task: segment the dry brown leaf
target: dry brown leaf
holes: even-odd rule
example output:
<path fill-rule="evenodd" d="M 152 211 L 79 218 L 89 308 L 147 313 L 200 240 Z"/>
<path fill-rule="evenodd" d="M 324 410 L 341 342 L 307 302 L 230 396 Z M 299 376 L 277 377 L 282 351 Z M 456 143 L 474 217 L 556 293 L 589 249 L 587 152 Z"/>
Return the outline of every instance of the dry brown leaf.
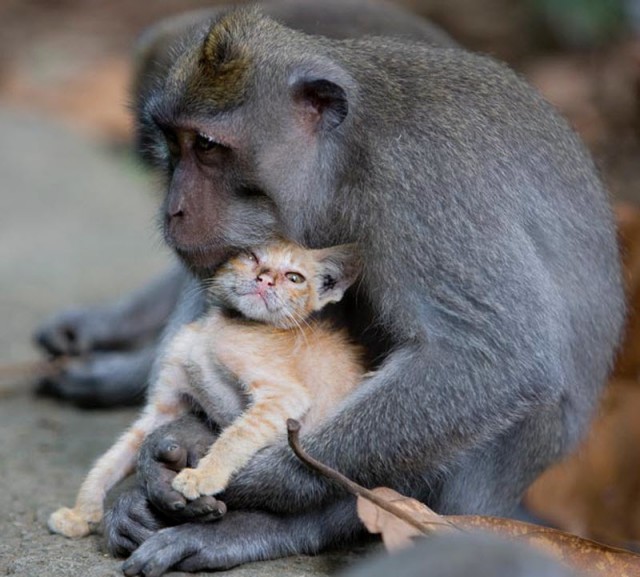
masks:
<path fill-rule="evenodd" d="M 532 546 L 591 577 L 640 577 L 640 556 L 631 552 L 610 547 L 560 531 L 514 520 L 482 516 L 441 516 L 419 501 L 404 496 L 388 488 L 377 488 L 372 492 L 391 506 L 411 515 L 415 522 L 428 528 L 428 532 L 438 533 L 457 531 L 482 530 L 505 538 L 516 539 Z M 409 545 L 414 537 L 426 534 L 388 511 L 382 509 L 362 496 L 358 496 L 358 514 L 369 531 L 381 535 L 386 547 L 391 551 Z"/>
<path fill-rule="evenodd" d="M 452 516 L 448 518 L 459 528 L 467 530 L 482 530 L 505 538 L 509 538 L 524 542 L 590 577 L 640 577 L 640 555 L 621 549 L 615 548 L 554 529 L 508 519 L 480 516 Z"/>
<path fill-rule="evenodd" d="M 357 509 L 358 515 L 369 532 L 373 534 L 381 534 L 385 547 L 390 551 L 395 551 L 411 545 L 414 537 L 423 536 L 424 532 L 409 524 L 394 514 L 382 509 L 369 500 L 363 497 L 357 497 Z M 427 528 L 439 533 L 456 530 L 448 526 L 443 518 L 425 505 L 414 499 L 406 497 L 391 489 L 384 487 L 380 487 L 372 491 L 381 498 L 408 513 Z"/>

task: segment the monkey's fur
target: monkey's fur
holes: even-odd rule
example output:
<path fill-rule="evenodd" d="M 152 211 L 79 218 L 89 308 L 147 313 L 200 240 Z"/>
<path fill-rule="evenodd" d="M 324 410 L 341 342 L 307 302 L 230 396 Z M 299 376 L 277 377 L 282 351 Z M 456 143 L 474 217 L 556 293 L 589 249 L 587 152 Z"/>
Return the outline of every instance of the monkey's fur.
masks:
<path fill-rule="evenodd" d="M 624 309 L 616 244 L 608 200 L 585 148 L 556 112 L 506 66 L 466 51 L 386 38 L 339 41 L 297 33 L 251 11 L 237 11 L 191 29 L 171 46 L 170 57 L 154 58 L 138 99 L 141 140 L 149 158 L 167 172 L 169 186 L 163 215 L 167 240 L 196 277 L 214 269 L 229 253 L 280 234 L 314 247 L 357 241 L 365 250 L 363 280 L 345 315 L 353 331 L 379 355 L 378 373 L 346 401 L 334 420 L 303 438 L 309 453 L 366 486 L 386 485 L 424 501 L 442 513 L 509 514 L 530 482 L 550 463 L 573 447 L 585 428 L 607 374 L 620 331 Z M 106 526 L 112 551 L 128 552 L 144 541 L 125 565 L 125 574 L 159 575 L 173 565 L 184 570 L 212 569 L 293 553 L 311 553 L 356 537 L 361 531 L 352 499 L 303 467 L 283 444 L 263 451 L 233 479 L 223 498 L 231 512 L 218 523 L 184 523 L 157 533 L 148 531 L 167 523 L 146 502 L 185 521 L 208 513 L 209 504 L 199 501 L 186 504 L 169 486 L 173 472 L 156 459 L 170 459 L 204 437 L 204 426 L 192 418 L 150 439 L 139 463 L 143 485 L 120 498 Z M 202 306 L 193 297 L 179 306 L 174 327 L 200 313 Z M 233 88 L 226 94 L 216 80 L 221 71 Z"/>

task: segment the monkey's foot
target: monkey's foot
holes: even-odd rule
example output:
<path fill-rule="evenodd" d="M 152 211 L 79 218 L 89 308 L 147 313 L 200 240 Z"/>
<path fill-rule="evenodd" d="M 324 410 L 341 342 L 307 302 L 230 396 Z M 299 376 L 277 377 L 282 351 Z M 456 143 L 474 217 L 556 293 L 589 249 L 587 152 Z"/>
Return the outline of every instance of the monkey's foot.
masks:
<path fill-rule="evenodd" d="M 92 531 L 89 522 L 86 517 L 74 509 L 68 508 L 60 508 L 49 517 L 48 524 L 50 531 L 57 533 L 70 538 L 78 538 L 88 536 Z"/>
<path fill-rule="evenodd" d="M 172 488 L 184 495 L 188 500 L 193 500 L 201 496 L 209 496 L 214 495 L 223 491 L 227 483 L 221 483 L 218 475 L 208 473 L 198 469 L 186 468 L 181 471 L 174 479 L 172 483 Z"/>

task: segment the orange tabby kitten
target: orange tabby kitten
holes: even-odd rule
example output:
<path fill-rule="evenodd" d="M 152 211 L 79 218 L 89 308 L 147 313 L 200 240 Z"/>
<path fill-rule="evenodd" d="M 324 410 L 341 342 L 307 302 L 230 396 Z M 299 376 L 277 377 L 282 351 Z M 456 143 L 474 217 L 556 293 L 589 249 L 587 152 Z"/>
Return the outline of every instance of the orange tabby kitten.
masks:
<path fill-rule="evenodd" d="M 286 434 L 286 418 L 301 419 L 305 427 L 317 423 L 362 380 L 364 369 L 362 350 L 350 342 L 345 332 L 309 317 L 329 303 L 339 301 L 359 272 L 358 259 L 351 244 L 318 250 L 305 249 L 290 243 L 280 242 L 239 255 L 224 264 L 210 282 L 209 290 L 213 300 L 212 308 L 202 319 L 182 328 L 168 345 L 157 381 L 153 384 L 147 405 L 139 418 L 91 470 L 81 487 L 74 508 L 62 508 L 51 515 L 48 525 L 51 530 L 69 537 L 86 536 L 103 515 L 103 500 L 108 490 L 134 469 L 138 451 L 145 437 L 160 426 L 187 412 L 195 401 L 224 430 L 196 467 L 184 469 L 174 478 L 173 487 L 189 499 L 221 493 L 233 474 L 245 465 L 258 450 L 275 442 Z M 250 397 L 250 406 L 243 410 L 242 392 Z"/>

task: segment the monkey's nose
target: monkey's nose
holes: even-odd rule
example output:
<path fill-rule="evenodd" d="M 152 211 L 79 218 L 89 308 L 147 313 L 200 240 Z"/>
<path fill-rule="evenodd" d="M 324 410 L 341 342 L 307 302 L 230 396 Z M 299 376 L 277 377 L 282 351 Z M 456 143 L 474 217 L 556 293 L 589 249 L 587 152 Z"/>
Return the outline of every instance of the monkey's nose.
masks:
<path fill-rule="evenodd" d="M 185 215 L 183 203 L 181 198 L 172 198 L 169 203 L 167 207 L 167 216 L 169 220 L 182 217 Z"/>
<path fill-rule="evenodd" d="M 182 217 L 184 216 L 184 212 L 182 208 L 180 207 L 176 207 L 175 209 L 171 209 L 168 211 L 168 215 L 170 219 L 178 217 Z"/>

